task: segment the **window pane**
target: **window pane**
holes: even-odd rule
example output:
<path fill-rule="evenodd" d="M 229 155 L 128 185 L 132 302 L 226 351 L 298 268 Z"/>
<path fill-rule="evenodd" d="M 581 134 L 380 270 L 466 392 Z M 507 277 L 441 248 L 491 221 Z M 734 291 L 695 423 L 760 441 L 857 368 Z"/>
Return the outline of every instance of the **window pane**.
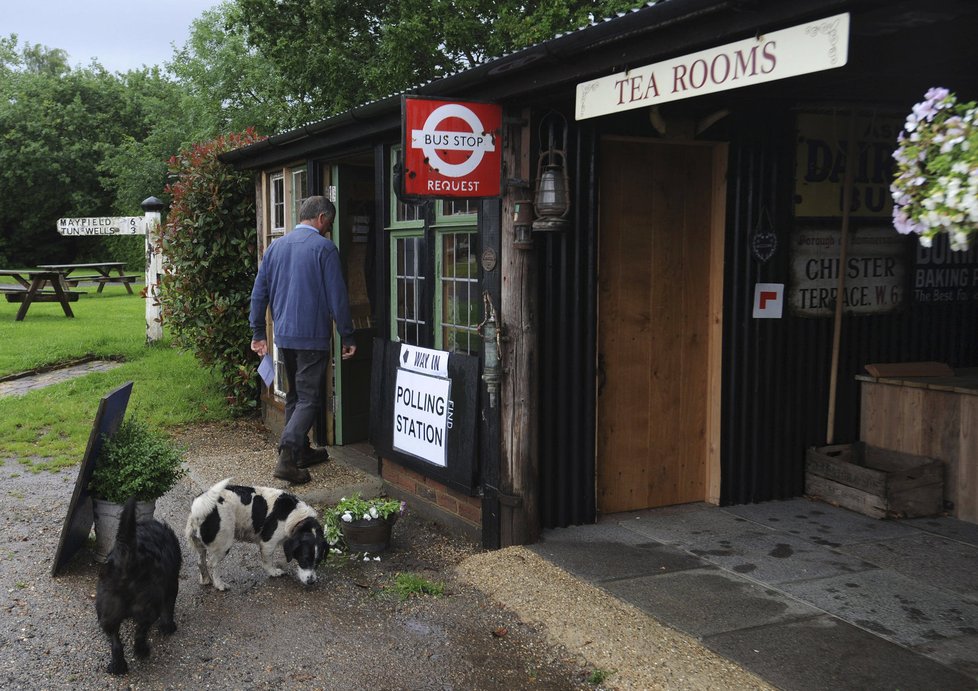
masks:
<path fill-rule="evenodd" d="M 292 217 L 292 224 L 298 223 L 299 219 L 299 209 L 307 197 L 307 171 L 303 169 L 292 171 L 292 196 L 293 200 Z"/>
<path fill-rule="evenodd" d="M 442 204 L 442 216 L 453 216 L 474 214 L 477 213 L 477 208 L 478 200 L 472 199 L 445 199 Z"/>
<path fill-rule="evenodd" d="M 285 229 L 285 210 L 284 187 L 284 179 L 283 175 L 279 174 L 271 178 L 271 196 L 270 205 L 271 207 L 272 233 L 282 233 Z"/>
<path fill-rule="evenodd" d="M 481 300 L 478 292 L 477 273 L 474 268 L 475 257 L 472 242 L 473 232 L 441 233 L 442 250 L 441 295 L 442 340 L 444 349 L 452 352 L 477 353 L 481 342 L 475 330 L 481 321 Z"/>
<path fill-rule="evenodd" d="M 421 308 L 424 298 L 424 280 L 420 258 L 422 254 L 422 237 L 398 238 L 395 243 L 396 261 L 396 270 L 395 283 L 397 292 L 396 301 L 395 329 L 398 339 L 409 344 L 419 345 L 424 323 Z"/>

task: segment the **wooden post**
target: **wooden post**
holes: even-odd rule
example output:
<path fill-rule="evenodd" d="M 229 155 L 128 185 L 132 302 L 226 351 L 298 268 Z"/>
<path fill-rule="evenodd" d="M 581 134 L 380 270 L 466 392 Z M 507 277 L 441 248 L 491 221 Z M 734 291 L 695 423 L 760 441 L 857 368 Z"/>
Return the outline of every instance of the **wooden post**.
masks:
<path fill-rule="evenodd" d="M 509 184 L 502 199 L 501 236 L 501 304 L 499 312 L 503 346 L 502 363 L 503 373 L 499 395 L 501 452 L 500 457 L 500 546 L 527 544 L 537 540 L 540 533 L 538 486 L 539 459 L 537 452 L 538 437 L 537 362 L 537 301 L 534 251 L 514 248 L 514 229 L 515 203 L 523 190 Z M 507 177 L 530 181 L 530 111 L 524 108 L 517 122 L 504 122 L 503 162 Z"/>
<path fill-rule="evenodd" d="M 850 114 L 843 192 L 843 209 L 839 261 L 833 331 L 832 358 L 831 363 L 826 444 L 834 444 L 836 397 L 841 340 L 842 318 L 844 305 L 845 273 L 849 224 L 851 212 L 852 191 L 856 164 L 855 157 L 856 113 L 854 109 Z"/>
<path fill-rule="evenodd" d="M 146 341 L 148 346 L 163 338 L 162 319 L 159 289 L 159 278 L 162 272 L 162 255 L 155 252 L 155 243 L 159 236 L 159 228 L 161 220 L 161 211 L 164 207 L 163 203 L 155 197 L 150 197 L 143 201 L 141 205 L 145 213 L 145 221 L 146 240 L 145 249 L 146 253 L 145 296 Z"/>

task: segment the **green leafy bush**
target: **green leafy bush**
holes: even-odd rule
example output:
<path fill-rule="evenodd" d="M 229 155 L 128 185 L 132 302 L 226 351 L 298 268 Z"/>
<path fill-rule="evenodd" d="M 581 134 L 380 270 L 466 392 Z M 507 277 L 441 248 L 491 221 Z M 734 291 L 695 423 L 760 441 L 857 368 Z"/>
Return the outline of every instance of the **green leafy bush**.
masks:
<path fill-rule="evenodd" d="M 167 493 L 186 472 L 182 452 L 164 432 L 154 429 L 138 418 L 128 417 L 120 426 L 114 435 L 104 437 L 103 445 L 90 481 L 89 490 L 99 499 L 120 504 L 125 503 L 132 495 L 143 501 L 150 501 Z"/>
<path fill-rule="evenodd" d="M 236 171 L 218 160 L 218 154 L 260 141 L 252 129 L 184 149 L 168 163 L 177 180 L 166 188 L 172 199 L 168 217 L 161 229 L 158 248 L 163 252 L 163 274 L 161 278 L 162 316 L 178 343 L 192 351 L 200 362 L 216 371 L 222 382 L 227 404 L 238 415 L 254 410 L 258 400 L 257 360 L 250 350 L 251 332 L 248 322 L 251 290 L 257 266 L 254 184 L 250 173 Z"/>

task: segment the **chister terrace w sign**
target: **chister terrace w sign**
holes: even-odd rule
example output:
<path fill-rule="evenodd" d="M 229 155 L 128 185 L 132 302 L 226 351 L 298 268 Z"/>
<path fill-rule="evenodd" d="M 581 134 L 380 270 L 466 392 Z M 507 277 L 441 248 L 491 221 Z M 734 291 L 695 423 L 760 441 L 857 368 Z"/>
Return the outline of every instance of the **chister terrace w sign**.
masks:
<path fill-rule="evenodd" d="M 575 113 L 578 120 L 757 84 L 844 66 L 847 62 L 849 27 L 849 13 L 844 13 L 816 21 L 623 72 L 580 84 L 577 88 Z"/>
<path fill-rule="evenodd" d="M 501 188 L 501 138 L 502 108 L 498 105 L 482 103 L 438 100 L 404 97 L 402 110 L 404 155 L 403 190 L 406 196 L 429 197 L 459 197 L 466 198 L 499 196 Z"/>

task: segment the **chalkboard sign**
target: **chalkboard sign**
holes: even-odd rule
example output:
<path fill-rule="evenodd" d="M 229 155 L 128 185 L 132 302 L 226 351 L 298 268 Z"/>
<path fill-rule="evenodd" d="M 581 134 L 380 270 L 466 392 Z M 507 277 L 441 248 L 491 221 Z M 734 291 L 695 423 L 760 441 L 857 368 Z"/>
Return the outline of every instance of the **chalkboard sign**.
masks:
<path fill-rule="evenodd" d="M 104 437 L 114 435 L 124 418 L 133 385 L 130 381 L 104 396 L 100 401 L 86 450 L 80 466 L 59 541 L 51 572 L 52 576 L 56 576 L 67 564 L 78 550 L 85 545 L 94 522 L 91 496 L 88 491 L 88 485 L 102 447 Z"/>

